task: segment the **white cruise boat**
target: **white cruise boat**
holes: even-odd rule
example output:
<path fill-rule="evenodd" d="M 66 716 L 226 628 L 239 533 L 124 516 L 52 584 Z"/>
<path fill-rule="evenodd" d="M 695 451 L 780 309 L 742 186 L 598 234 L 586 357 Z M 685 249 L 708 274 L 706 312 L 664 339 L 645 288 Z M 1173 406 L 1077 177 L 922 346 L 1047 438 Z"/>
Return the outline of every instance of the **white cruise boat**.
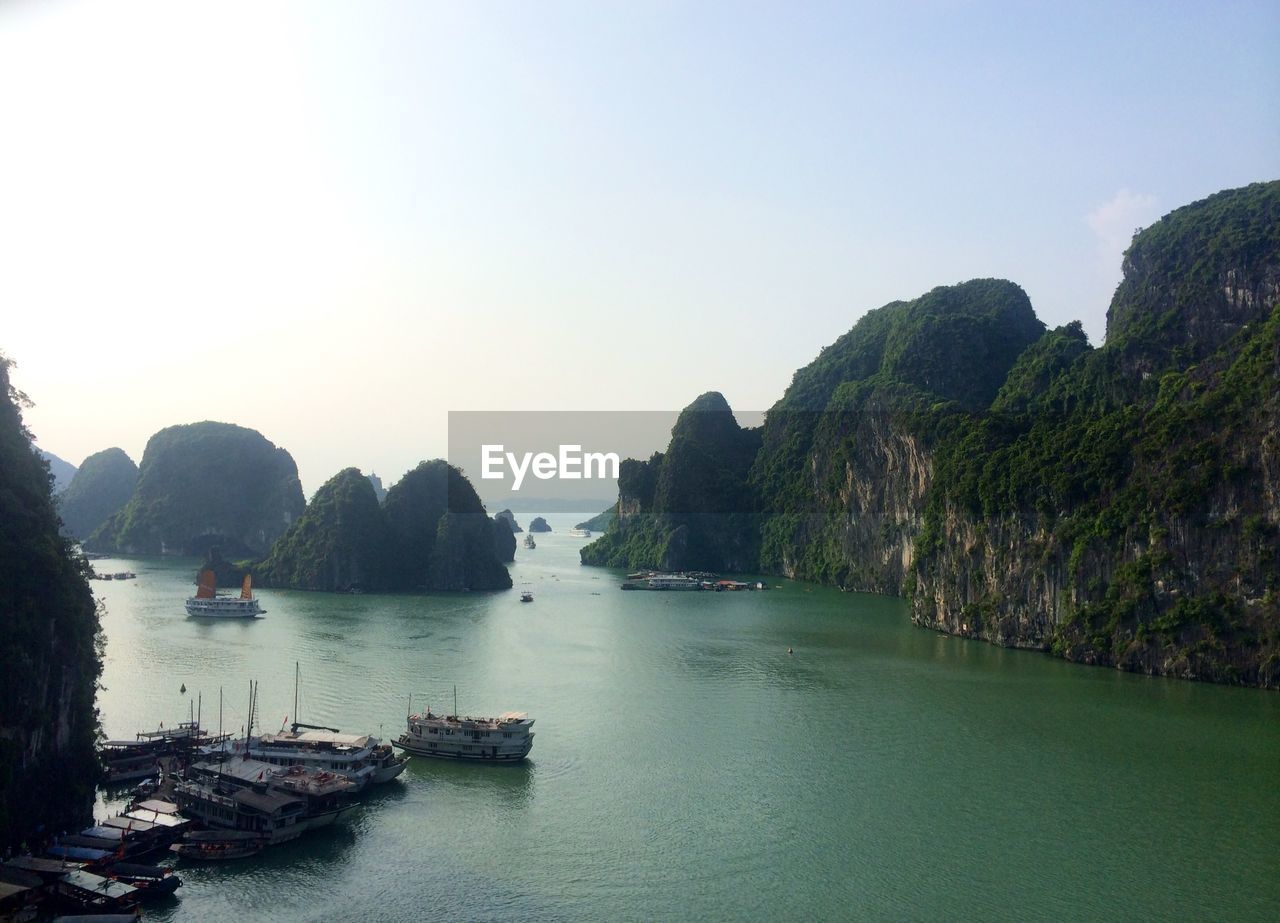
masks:
<path fill-rule="evenodd" d="M 452 759 L 497 762 L 515 762 L 525 759 L 531 750 L 534 734 L 531 729 L 534 722 L 526 713 L 508 712 L 494 718 L 481 718 L 434 715 L 429 711 L 408 716 L 406 733 L 394 741 L 394 745 L 412 755 Z"/>
<path fill-rule="evenodd" d="M 290 730 L 240 738 L 202 749 L 203 754 L 210 757 L 220 755 L 231 759 L 247 758 L 278 767 L 300 766 L 312 770 L 336 773 L 354 783 L 358 792 L 369 785 L 389 781 L 400 775 L 406 764 L 405 758 L 396 755 L 391 746 L 370 735 L 344 734 L 333 729 L 294 724 Z"/>
<path fill-rule="evenodd" d="M 252 596 L 251 576 L 246 575 L 243 580 L 240 597 L 235 597 L 227 595 L 219 596 L 216 591 L 216 579 L 213 571 L 207 569 L 200 572 L 196 596 L 186 599 L 185 607 L 188 614 L 192 616 L 220 618 L 253 618 L 263 613 L 257 599 Z"/>
<path fill-rule="evenodd" d="M 588 529 L 575 527 L 575 528 L 568 530 L 567 535 L 571 537 L 588 538 L 592 536 L 592 532 Z"/>

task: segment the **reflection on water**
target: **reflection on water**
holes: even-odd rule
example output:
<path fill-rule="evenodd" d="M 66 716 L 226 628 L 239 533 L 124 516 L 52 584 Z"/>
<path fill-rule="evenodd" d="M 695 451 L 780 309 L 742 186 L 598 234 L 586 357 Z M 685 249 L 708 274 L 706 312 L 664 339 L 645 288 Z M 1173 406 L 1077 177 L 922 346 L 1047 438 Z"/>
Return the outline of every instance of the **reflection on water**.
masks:
<path fill-rule="evenodd" d="M 261 681 L 260 726 L 270 730 L 293 719 L 393 739 L 403 730 L 407 706 L 449 706 L 474 715 L 524 710 L 536 719 L 533 756 L 521 766 L 475 765 L 415 757 L 398 780 L 373 790 L 346 823 L 244 862 L 184 867 L 180 902 L 148 915 L 156 919 L 702 919 L 1074 917 L 1263 917 L 1280 899 L 1273 847 L 1280 834 L 1280 796 L 1273 778 L 1280 752 L 1280 695 L 1117 674 L 913 629 L 903 601 L 789 583 L 763 593 L 622 593 L 614 575 L 577 565 L 578 541 L 562 533 L 582 516 L 564 513 L 512 569 L 516 587 L 535 590 L 531 606 L 511 593 L 348 596 L 262 590 L 267 616 L 251 622 L 192 620 L 181 610 L 197 561 L 133 560 L 103 566 L 139 573 L 127 586 L 95 585 L 107 598 L 107 657 L 100 703 L 109 737 L 184 719 L 198 692 L 205 726 L 217 727 L 220 686 L 226 730 L 244 726 L 249 679 Z M 297 715 L 293 715 L 293 662 L 302 664 Z"/>

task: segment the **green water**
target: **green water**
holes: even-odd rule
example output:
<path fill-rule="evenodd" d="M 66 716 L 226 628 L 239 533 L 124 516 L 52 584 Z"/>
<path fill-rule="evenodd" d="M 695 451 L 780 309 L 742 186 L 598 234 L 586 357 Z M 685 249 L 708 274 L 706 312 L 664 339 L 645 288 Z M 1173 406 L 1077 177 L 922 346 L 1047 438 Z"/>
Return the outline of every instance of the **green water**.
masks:
<path fill-rule="evenodd" d="M 98 562 L 99 570 L 133 569 L 138 580 L 94 585 L 106 600 L 107 659 L 100 702 L 109 737 L 186 718 L 190 696 L 202 691 L 204 724 L 217 726 L 218 686 L 224 687 L 224 726 L 237 732 L 244 722 L 249 678 L 261 680 L 262 724 L 271 730 L 292 712 L 294 661 L 302 663 L 301 720 L 393 738 L 402 728 L 407 702 L 451 710 L 454 683 L 463 713 L 527 710 L 536 720 L 532 758 L 520 767 L 458 765 L 415 759 L 399 781 L 381 787 L 347 823 L 236 865 L 182 865 L 179 898 L 147 913 L 159 920 L 1100 919 L 1275 919 L 1280 905 L 1280 695 L 1133 676 L 924 632 L 910 627 L 902 601 L 790 583 L 765 594 L 620 593 L 616 574 L 577 565 L 578 540 L 563 534 L 580 516 L 554 513 L 534 552 L 520 547 L 512 578 L 537 599 L 523 606 L 515 593 L 390 597 L 261 591 L 266 617 L 247 623 L 187 619 L 182 608 L 196 562 L 153 559 Z"/>

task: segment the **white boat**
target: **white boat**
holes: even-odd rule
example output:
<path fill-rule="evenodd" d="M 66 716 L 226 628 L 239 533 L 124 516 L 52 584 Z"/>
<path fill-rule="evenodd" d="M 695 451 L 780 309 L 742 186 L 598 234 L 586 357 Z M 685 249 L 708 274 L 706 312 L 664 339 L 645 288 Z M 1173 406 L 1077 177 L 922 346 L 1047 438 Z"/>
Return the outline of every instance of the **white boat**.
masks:
<path fill-rule="evenodd" d="M 207 569 L 200 572 L 197 593 L 194 597 L 188 598 L 185 605 L 187 613 L 192 616 L 219 618 L 253 618 L 265 612 L 260 606 L 258 600 L 252 596 L 251 575 L 244 576 L 240 597 L 217 595 L 215 573 L 211 570 Z"/>
<path fill-rule="evenodd" d="M 424 713 L 408 715 L 406 732 L 393 743 L 411 755 L 441 758 L 493 762 L 515 762 L 525 759 L 531 750 L 534 734 L 531 729 L 534 722 L 526 713 L 508 712 L 494 718 L 481 718 L 433 715 L 429 709 Z"/>
<path fill-rule="evenodd" d="M 355 791 L 361 791 L 369 785 L 390 781 L 403 773 L 407 759 L 396 754 L 391 746 L 370 735 L 344 734 L 337 729 L 305 724 L 295 721 L 288 730 L 254 735 L 251 730 L 245 738 L 223 741 L 200 751 L 205 756 L 255 760 L 276 767 L 301 767 L 313 771 L 338 774 L 355 785 Z M 300 668 L 296 663 L 294 709 L 297 715 Z"/>
<path fill-rule="evenodd" d="M 592 532 L 588 529 L 582 528 L 575 528 L 568 530 L 567 535 L 571 537 L 588 538 L 592 536 Z"/>
<path fill-rule="evenodd" d="M 524 547 L 527 549 L 536 549 L 536 544 L 533 535 L 529 532 L 524 540 Z"/>

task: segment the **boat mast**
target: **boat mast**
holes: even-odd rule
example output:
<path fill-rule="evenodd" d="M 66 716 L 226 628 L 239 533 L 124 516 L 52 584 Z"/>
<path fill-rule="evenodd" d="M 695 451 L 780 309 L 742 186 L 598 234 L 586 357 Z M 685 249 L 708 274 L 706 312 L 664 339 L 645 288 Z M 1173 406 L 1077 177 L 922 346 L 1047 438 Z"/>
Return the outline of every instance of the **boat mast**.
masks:
<path fill-rule="evenodd" d="M 453 688 L 454 704 L 454 710 L 453 714 L 456 719 L 458 717 L 457 698 L 457 694 L 456 683 Z"/>
<path fill-rule="evenodd" d="M 300 662 L 295 660 L 295 689 L 293 709 L 293 719 L 296 726 L 298 719 L 298 694 L 300 674 Z"/>

